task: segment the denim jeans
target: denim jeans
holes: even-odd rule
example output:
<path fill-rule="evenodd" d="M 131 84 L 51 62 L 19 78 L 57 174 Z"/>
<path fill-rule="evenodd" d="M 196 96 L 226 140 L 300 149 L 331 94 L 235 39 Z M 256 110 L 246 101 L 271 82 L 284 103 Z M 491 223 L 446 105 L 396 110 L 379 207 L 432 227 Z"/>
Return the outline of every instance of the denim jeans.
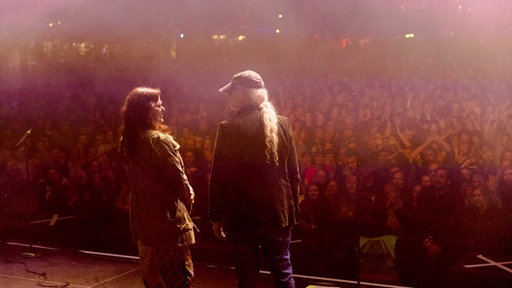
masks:
<path fill-rule="evenodd" d="M 229 232 L 228 239 L 232 243 L 237 279 L 237 288 L 251 288 L 256 287 L 257 280 L 260 268 L 259 263 L 259 250 L 260 246 L 269 264 L 275 287 L 282 288 L 294 288 L 294 280 L 292 276 L 292 266 L 290 260 L 290 255 L 289 248 L 291 237 L 291 227 L 286 227 L 278 230 L 268 231 Z"/>

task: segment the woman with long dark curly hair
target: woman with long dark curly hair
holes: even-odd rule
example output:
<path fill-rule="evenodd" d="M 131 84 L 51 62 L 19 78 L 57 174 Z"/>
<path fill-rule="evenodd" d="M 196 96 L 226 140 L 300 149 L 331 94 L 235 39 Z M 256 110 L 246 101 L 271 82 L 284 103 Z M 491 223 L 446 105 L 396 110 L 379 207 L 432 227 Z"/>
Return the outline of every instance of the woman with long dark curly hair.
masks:
<path fill-rule="evenodd" d="M 122 108 L 123 126 L 121 149 L 125 161 L 130 191 L 130 222 L 133 239 L 137 242 L 143 281 L 146 287 L 192 287 L 193 269 L 189 246 L 195 242 L 193 228 L 193 224 L 189 215 L 194 198 L 194 193 L 185 173 L 183 161 L 179 152 L 180 146 L 169 133 L 169 129 L 163 124 L 165 108 L 160 98 L 161 90 L 147 87 L 139 87 L 132 90 L 128 95 Z"/>

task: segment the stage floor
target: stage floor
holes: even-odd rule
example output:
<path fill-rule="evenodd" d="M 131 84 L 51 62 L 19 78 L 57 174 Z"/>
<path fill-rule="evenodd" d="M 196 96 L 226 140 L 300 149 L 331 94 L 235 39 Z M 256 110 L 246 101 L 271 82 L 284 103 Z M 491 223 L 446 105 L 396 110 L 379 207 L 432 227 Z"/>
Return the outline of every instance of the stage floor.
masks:
<path fill-rule="evenodd" d="M 140 276 L 140 272 L 138 264 L 138 257 L 134 256 L 82 250 L 61 249 L 45 246 L 36 245 L 32 246 L 25 243 L 13 242 L 0 242 L 0 288 L 50 287 L 89 288 L 144 288 Z M 235 288 L 235 275 L 233 267 L 195 261 L 194 265 L 195 275 L 194 282 L 196 288 Z M 333 279 L 314 277 L 303 275 L 294 275 L 297 288 L 321 288 L 376 287 L 368 283 L 362 282 L 358 284 L 350 280 Z M 260 276 L 259 288 L 273 287 L 271 278 L 268 271 L 262 270 Z M 380 285 L 375 286 L 386 287 L 399 287 L 395 286 Z"/>
<path fill-rule="evenodd" d="M 0 274 L 0 287 L 5 288 L 46 287 L 96 288 L 119 287 L 143 288 L 137 257 L 112 254 L 108 254 L 86 251 L 59 250 L 40 246 L 32 247 L 17 243 L 3 243 L 0 252 L 1 257 Z M 215 266 L 202 263 L 195 263 L 195 286 L 207 288 L 212 287 L 235 287 L 235 277 L 232 268 Z M 271 281 L 268 276 L 262 275 L 261 280 L 261 287 L 271 287 Z"/>

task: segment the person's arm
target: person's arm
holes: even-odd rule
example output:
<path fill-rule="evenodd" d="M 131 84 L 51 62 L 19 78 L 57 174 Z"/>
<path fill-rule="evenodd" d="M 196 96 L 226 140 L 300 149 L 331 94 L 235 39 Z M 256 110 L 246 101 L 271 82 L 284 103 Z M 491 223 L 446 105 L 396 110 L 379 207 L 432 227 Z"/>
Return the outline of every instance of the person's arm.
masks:
<path fill-rule="evenodd" d="M 416 160 L 423 150 L 431 144 L 431 140 L 427 135 L 427 137 L 422 144 L 421 144 L 413 150 L 408 158 L 412 161 Z"/>
<path fill-rule="evenodd" d="M 185 172 L 183 161 L 178 151 L 179 145 L 168 135 L 160 134 L 151 138 L 151 144 L 156 152 L 157 160 L 157 165 L 159 165 L 160 169 L 166 180 L 176 192 L 179 199 L 182 202 L 186 205 L 189 211 L 192 207 L 195 195 L 192 187 L 189 182 Z"/>
<path fill-rule="evenodd" d="M 449 133 L 445 132 L 441 135 L 437 134 L 432 137 L 432 142 L 437 142 L 441 146 L 444 151 L 449 152 L 452 150 L 450 144 L 446 142 L 446 139 L 449 135 Z"/>
<path fill-rule="evenodd" d="M 394 152 L 390 154 L 386 157 L 386 159 L 391 160 L 396 157 L 399 153 L 401 153 L 405 156 L 408 157 L 408 156 L 404 151 L 404 150 L 399 147 L 398 148 L 395 152 Z"/>
<path fill-rule="evenodd" d="M 289 145 L 290 149 L 288 157 L 287 166 L 288 176 L 290 183 L 294 204 L 295 209 L 296 217 L 298 217 L 299 209 L 299 205 L 300 183 L 301 180 L 300 175 L 300 171 L 297 158 L 295 142 L 294 141 L 294 136 L 288 121 L 285 121 L 285 125 L 289 139 Z"/>
<path fill-rule="evenodd" d="M 213 226 L 214 234 L 215 235 L 219 238 L 223 240 L 226 240 L 226 235 L 223 230 L 223 221 L 216 221 L 218 222 L 213 222 Z"/>
<path fill-rule="evenodd" d="M 401 125 L 401 120 L 396 117 L 395 122 L 395 127 L 396 133 L 398 136 L 403 145 L 408 148 L 408 147 L 412 147 L 412 143 L 404 136 L 401 130 L 400 123 Z"/>
<path fill-rule="evenodd" d="M 222 124 L 219 124 L 215 141 L 214 148 L 213 157 L 211 167 L 210 181 L 208 202 L 209 208 L 209 217 L 212 222 L 217 222 L 222 220 L 224 213 L 224 201 L 225 193 L 223 181 L 224 182 L 226 181 L 223 178 L 225 165 L 224 161 L 223 132 L 223 128 Z"/>
<path fill-rule="evenodd" d="M 230 151 L 226 134 L 226 128 L 223 121 L 218 126 L 215 142 L 211 169 L 208 202 L 208 213 L 209 219 L 213 224 L 214 235 L 224 240 L 226 236 L 223 230 L 224 222 L 224 215 L 226 190 L 229 189 L 229 185 L 228 181 L 230 177 L 230 171 L 233 167 L 229 161 L 229 155 Z"/>

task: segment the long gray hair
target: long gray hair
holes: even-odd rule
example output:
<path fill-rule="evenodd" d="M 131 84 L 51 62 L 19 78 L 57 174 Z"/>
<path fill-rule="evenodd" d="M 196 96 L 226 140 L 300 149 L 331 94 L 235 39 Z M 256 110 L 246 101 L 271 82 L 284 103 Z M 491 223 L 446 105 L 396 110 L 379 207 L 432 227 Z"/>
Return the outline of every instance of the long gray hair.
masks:
<path fill-rule="evenodd" d="M 268 99 L 268 91 L 264 88 L 259 89 L 247 89 L 249 93 L 252 103 L 257 104 L 259 107 L 262 114 L 262 118 L 264 130 L 265 140 L 265 146 L 266 162 L 273 165 L 278 166 L 278 153 L 277 153 L 279 141 L 278 134 L 278 117 L 275 108 L 272 103 Z"/>

